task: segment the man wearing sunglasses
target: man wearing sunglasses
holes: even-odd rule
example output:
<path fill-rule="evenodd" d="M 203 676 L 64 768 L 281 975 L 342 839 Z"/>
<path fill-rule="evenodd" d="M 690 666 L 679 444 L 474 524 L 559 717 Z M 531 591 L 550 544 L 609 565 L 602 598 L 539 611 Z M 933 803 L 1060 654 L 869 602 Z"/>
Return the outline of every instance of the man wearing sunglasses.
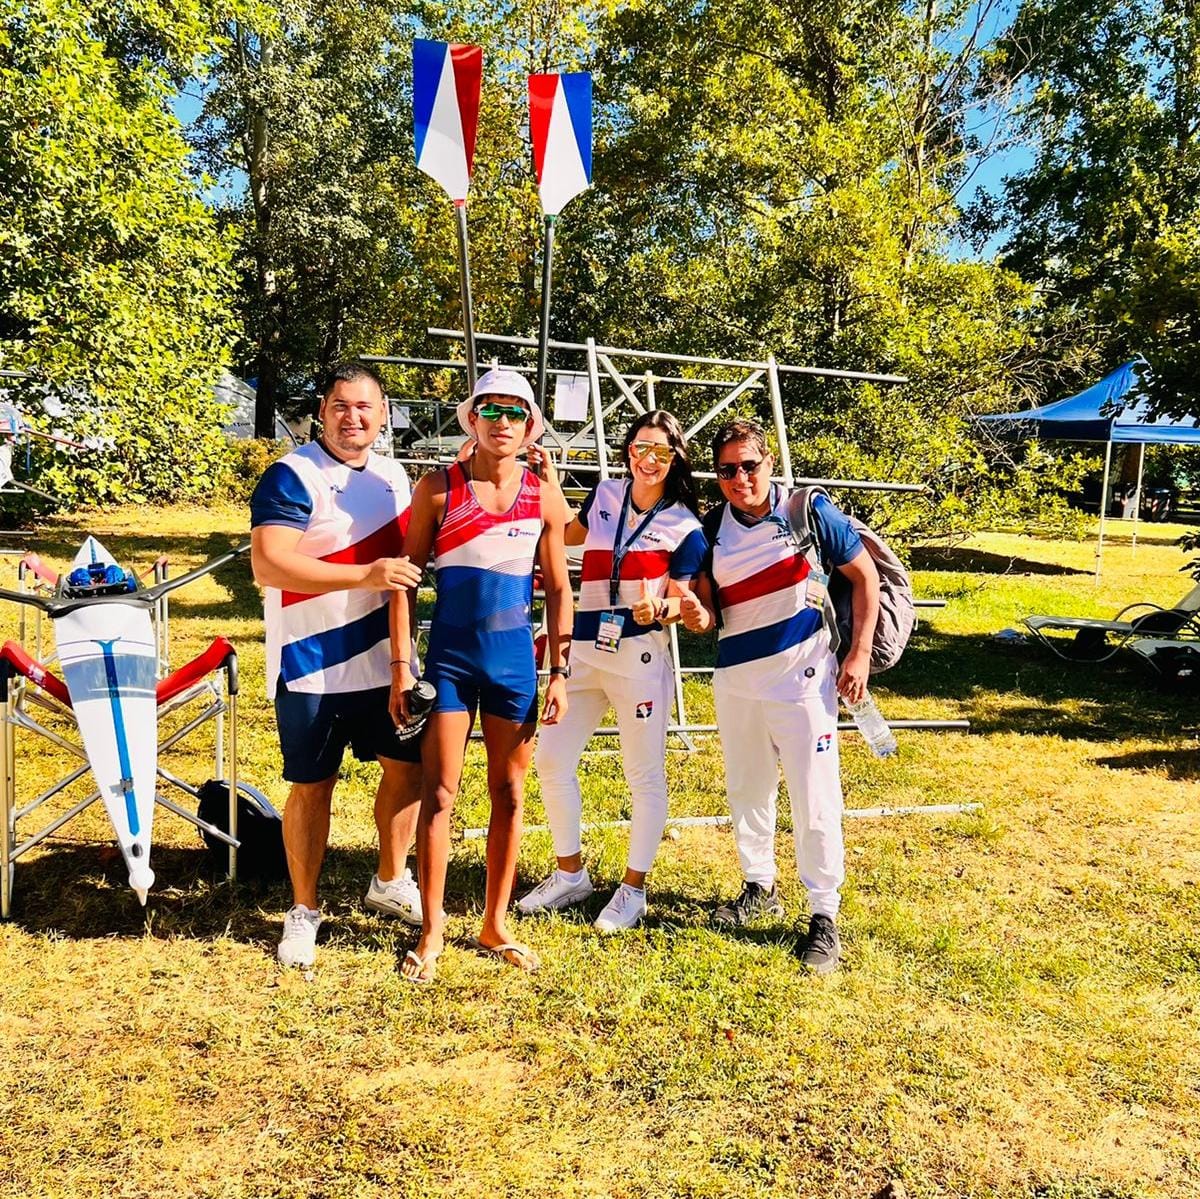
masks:
<path fill-rule="evenodd" d="M 425 564 L 432 553 L 437 593 L 425 659 L 425 675 L 437 692 L 423 739 L 423 796 L 417 836 L 424 923 L 417 947 L 405 953 L 400 976 L 414 983 L 432 983 L 444 942 L 443 902 L 450 849 L 451 816 L 462 776 L 466 743 L 478 712 L 486 754 L 490 804 L 486 886 L 482 926 L 472 946 L 500 962 L 529 972 L 539 968 L 537 954 L 510 935 L 506 915 L 514 884 L 521 829 L 524 779 L 532 754 L 539 709 L 531 614 L 534 568 L 541 566 L 546 600 L 550 672 L 540 719 L 552 725 L 567 712 L 566 680 L 572 606 L 563 539 L 567 505 L 537 441 L 544 422 L 528 382 L 515 371 L 497 368 L 482 375 L 457 414 L 475 449 L 447 469 L 429 472 L 416 486 L 406 547 L 414 563 Z M 408 649 L 415 626 L 415 589 L 392 600 L 393 660 L 392 713 L 398 724 L 408 722 L 407 696 L 415 676 Z M 518 461 L 524 449 L 530 468 Z"/>
<path fill-rule="evenodd" d="M 797 949 L 801 962 L 818 975 L 834 970 L 841 954 L 836 922 L 844 873 L 841 791 L 837 734 L 837 696 L 856 702 L 866 689 L 872 639 L 879 608 L 879 578 L 873 561 L 845 515 L 822 497 L 813 510 L 822 560 L 842 573 L 852 586 L 854 639 L 839 671 L 822 615 L 828 576 L 811 569 L 786 520 L 786 489 L 770 481 L 773 463 L 761 425 L 736 419 L 723 425 L 713 438 L 713 458 L 723 502 L 704 519 L 711 546 L 706 573 L 697 581 L 697 602 L 685 606 L 682 615 L 688 629 L 703 630 L 711 614 L 720 621 L 714 695 L 736 843 L 744 880 L 740 896 L 713 912 L 716 925 L 739 926 L 759 916 L 784 914 L 775 883 L 776 801 L 780 766 L 789 788 L 798 872 L 807 892 L 811 916 L 808 933 Z"/>

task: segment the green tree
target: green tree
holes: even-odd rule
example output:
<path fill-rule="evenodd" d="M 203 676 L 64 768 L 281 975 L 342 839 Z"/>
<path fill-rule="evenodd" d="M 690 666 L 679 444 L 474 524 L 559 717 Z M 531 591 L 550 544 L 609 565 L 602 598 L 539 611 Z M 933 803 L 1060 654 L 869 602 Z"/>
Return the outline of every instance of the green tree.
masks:
<path fill-rule="evenodd" d="M 206 494 L 220 472 L 225 449 L 210 389 L 232 346 L 230 244 L 219 233 L 188 172 L 188 147 L 170 107 L 175 85 L 211 47 L 205 7 L 196 0 L 170 6 L 116 3 L 101 10 L 77 0 L 0 0 L 0 240 L 0 359 L 5 366 L 40 374 L 76 396 L 74 430 L 107 440 L 104 453 L 56 455 L 46 464 L 45 481 L 65 499 L 157 498 Z"/>
<path fill-rule="evenodd" d="M 991 55 L 996 72 L 1005 73 L 1017 56 L 1028 56 L 1029 81 L 1019 112 L 1036 155 L 1033 167 L 1007 180 L 1004 217 L 1016 229 L 1005 249 L 1005 261 L 1045 295 L 1046 332 L 1076 350 L 1068 365 L 1091 372 L 1143 353 L 1154 369 L 1151 388 L 1162 410 L 1200 412 L 1200 172 L 1200 12 L 1190 0 L 1025 0 L 1012 29 Z"/>
<path fill-rule="evenodd" d="M 719 356 L 760 357 L 770 350 L 787 362 L 906 374 L 909 385 L 881 392 L 841 383 L 788 381 L 784 395 L 799 466 L 810 473 L 931 481 L 935 503 L 920 516 L 924 526 L 966 525 L 982 516 L 1026 509 L 1011 472 L 1052 474 L 1043 455 L 1032 473 L 1021 456 L 1000 460 L 976 444 L 969 415 L 1009 404 L 1031 347 L 1026 327 L 1037 297 L 1015 274 L 989 263 L 956 262 L 951 250 L 961 219 L 958 196 L 973 156 L 983 151 L 969 130 L 973 113 L 986 97 L 979 38 L 967 28 L 967 5 L 838 2 L 807 7 L 722 0 L 701 6 L 680 3 L 624 6 L 598 28 L 596 189 L 565 225 L 558 321 L 597 332 L 608 341 Z M 879 502 L 882 517 L 904 523 L 897 506 Z"/>
<path fill-rule="evenodd" d="M 410 0 L 358 0 L 352 5 L 323 0 L 297 0 L 260 7 L 255 21 L 228 24 L 226 46 L 214 62 L 203 117 L 192 134 L 207 166 L 216 175 L 244 181 L 221 207 L 223 219 L 242 230 L 246 369 L 258 379 L 260 429 L 269 430 L 274 410 L 341 356 L 419 347 L 427 324 L 461 324 L 452 208 L 437 185 L 416 170 L 412 137 L 411 44 L 414 35 L 484 44 L 487 81 L 482 96 L 474 178 L 468 212 L 480 328 L 527 331 L 536 319 L 538 299 L 538 209 L 523 134 L 526 71 L 564 65 L 554 51 L 579 20 L 560 2 L 526 7 L 474 5 L 458 13 L 436 14 Z"/>

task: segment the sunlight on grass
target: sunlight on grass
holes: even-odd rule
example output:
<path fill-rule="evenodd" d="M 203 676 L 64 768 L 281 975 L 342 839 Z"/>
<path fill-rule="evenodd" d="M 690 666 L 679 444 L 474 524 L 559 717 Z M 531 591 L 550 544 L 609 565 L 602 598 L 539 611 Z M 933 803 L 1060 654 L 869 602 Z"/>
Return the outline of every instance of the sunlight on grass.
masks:
<path fill-rule="evenodd" d="M 402 984 L 395 965 L 412 936 L 360 904 L 374 862 L 372 803 L 377 769 L 346 761 L 322 891 L 328 917 L 313 978 L 279 972 L 272 957 L 286 890 L 237 889 L 206 875 L 195 831 L 160 809 L 155 823 L 157 886 L 144 913 L 128 889 L 102 813 L 91 809 L 17 864 L 15 918 L 0 927 L 0 1196 L 400 1197 L 502 1195 L 674 1197 L 878 1195 L 892 1179 L 911 1196 L 1124 1199 L 1200 1195 L 1200 848 L 1196 701 L 1164 694 L 1120 656 L 1104 666 L 1066 665 L 1033 646 L 999 646 L 990 635 L 1032 612 L 1107 616 L 1135 598 L 1170 604 L 1186 590 L 1174 526 L 1143 527 L 1135 555 L 1120 524 L 1096 586 L 1093 545 L 995 534 L 917 551 L 917 594 L 949 598 L 946 609 L 927 614 L 906 658 L 872 687 L 890 717 L 970 718 L 970 735 L 901 732 L 899 757 L 881 764 L 851 735 L 841 744 L 848 807 L 982 803 L 966 815 L 847 821 L 842 971 L 823 981 L 803 976 L 792 953 L 804 911 L 785 819 L 778 847 L 787 920 L 720 935 L 707 926 L 708 909 L 739 883 L 728 829 L 689 829 L 663 844 L 651 885 L 651 920 L 629 936 L 601 941 L 589 925 L 624 868 L 625 832 L 597 829 L 584 842 L 598 894 L 583 910 L 520 925 L 546 962 L 537 978 L 524 978 L 463 948 L 481 913 L 484 843 L 456 842 L 448 896 L 452 942 L 429 991 Z M 282 804 L 279 752 L 263 687 L 262 613 L 244 562 L 181 592 L 171 610 L 175 665 L 222 633 L 238 645 L 242 672 L 241 773 Z M 176 574 L 246 538 L 246 514 L 235 510 L 113 511 L 88 522 L 120 560 L 142 568 L 165 551 Z M 700 736 L 694 754 L 673 747 L 667 764 L 675 816 L 725 811 L 719 742 Z M 623 819 L 630 805 L 613 739 L 584 759 L 586 818 Z M 20 793 L 31 796 L 65 771 L 69 758 L 18 737 Z M 487 823 L 483 760 L 473 746 L 454 823 L 459 831 Z M 60 520 L 39 537 L 38 552 L 60 565 L 73 554 L 82 526 Z M 531 833 L 521 846 L 521 886 L 553 864 L 548 835 Z M 171 769 L 197 783 L 212 772 L 201 742 L 172 758 Z M 689 715 L 712 720 L 711 686 L 701 675 L 687 681 Z M 526 820 L 543 823 L 538 783 L 531 776 Z M 688 661 L 705 661 L 709 644 L 685 638 Z M 17 613 L 0 611 L 3 635 L 16 635 Z"/>

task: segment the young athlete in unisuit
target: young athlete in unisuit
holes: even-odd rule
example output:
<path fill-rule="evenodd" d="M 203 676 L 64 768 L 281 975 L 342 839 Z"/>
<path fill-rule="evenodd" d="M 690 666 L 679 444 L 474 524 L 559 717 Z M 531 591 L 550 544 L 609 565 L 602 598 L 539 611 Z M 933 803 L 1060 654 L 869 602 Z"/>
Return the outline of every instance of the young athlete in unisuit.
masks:
<path fill-rule="evenodd" d="M 706 554 L 684 436 L 677 419 L 658 409 L 641 416 L 626 433 L 622 455 L 630 473 L 628 479 L 601 481 L 566 530 L 567 545 L 584 545 L 580 595 L 571 647 L 567 717 L 541 733 L 536 758 L 558 869 L 517 903 L 523 913 L 560 909 L 588 898 L 594 887 L 581 858 L 581 791 L 577 772 L 582 752 L 610 704 L 616 712 L 624 773 L 632 795 L 632 817 L 628 863 L 623 880 L 595 922 L 601 932 L 612 933 L 635 926 L 647 912 L 645 885 L 668 815 L 665 757 L 666 732 L 673 694 L 673 675 L 666 624 L 678 620 L 685 601 L 700 609 L 690 588 Z"/>
<path fill-rule="evenodd" d="M 424 921 L 420 940 L 400 964 L 403 978 L 430 983 L 443 945 L 443 905 L 450 844 L 450 820 L 462 773 L 466 745 L 478 708 L 486 753 L 490 803 L 485 911 L 475 947 L 523 970 L 535 970 L 540 963 L 531 949 L 510 937 L 505 918 L 514 883 L 521 827 L 524 779 L 532 754 L 537 715 L 537 680 L 531 619 L 534 562 L 542 567 L 546 600 L 551 674 L 542 711 L 542 722 L 551 725 L 566 713 L 565 675 L 571 623 L 571 599 L 563 541 L 567 510 L 556 478 L 544 479 L 517 460 L 523 447 L 537 470 L 545 472 L 546 455 L 534 444 L 544 425 L 527 380 L 513 371 L 493 369 L 479 379 L 470 398 L 459 405 L 459 422 L 475 443 L 474 454 L 422 479 L 415 489 L 405 547 L 413 563 L 425 564 L 433 551 L 437 596 L 425 658 L 425 678 L 438 689 L 423 741 L 423 799 L 416 837 Z M 408 650 L 415 621 L 415 589 L 392 600 L 393 677 L 391 710 L 398 724 L 408 721 L 407 693 L 415 681 Z"/>

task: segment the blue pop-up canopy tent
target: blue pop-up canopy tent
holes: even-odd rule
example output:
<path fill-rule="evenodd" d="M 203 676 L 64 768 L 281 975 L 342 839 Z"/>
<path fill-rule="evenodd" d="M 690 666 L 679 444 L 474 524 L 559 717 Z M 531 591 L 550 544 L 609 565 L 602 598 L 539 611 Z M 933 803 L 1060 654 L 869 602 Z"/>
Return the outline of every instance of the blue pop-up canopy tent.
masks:
<path fill-rule="evenodd" d="M 1177 418 L 1151 416 L 1149 403 L 1140 386 L 1139 371 L 1146 366 L 1143 362 L 1137 360 L 1126 363 L 1082 392 L 1050 404 L 1019 412 L 988 415 L 977 418 L 981 423 L 994 423 L 1049 439 L 1100 442 L 1106 445 L 1097 555 L 1097 578 L 1100 572 L 1112 451 L 1113 444 L 1200 444 L 1200 425 L 1194 417 Z M 1136 518 L 1141 496 L 1141 464 L 1140 460 L 1134 509 L 1136 542 Z"/>
<path fill-rule="evenodd" d="M 1064 440 L 1142 444 L 1147 443 L 1200 444 L 1200 427 L 1195 418 L 1151 417 L 1148 401 L 1140 389 L 1139 369 L 1145 364 L 1131 360 L 1084 391 L 1056 402 L 1020 412 L 997 414 L 979 417 L 978 421 L 1031 426 L 1039 437 Z"/>

